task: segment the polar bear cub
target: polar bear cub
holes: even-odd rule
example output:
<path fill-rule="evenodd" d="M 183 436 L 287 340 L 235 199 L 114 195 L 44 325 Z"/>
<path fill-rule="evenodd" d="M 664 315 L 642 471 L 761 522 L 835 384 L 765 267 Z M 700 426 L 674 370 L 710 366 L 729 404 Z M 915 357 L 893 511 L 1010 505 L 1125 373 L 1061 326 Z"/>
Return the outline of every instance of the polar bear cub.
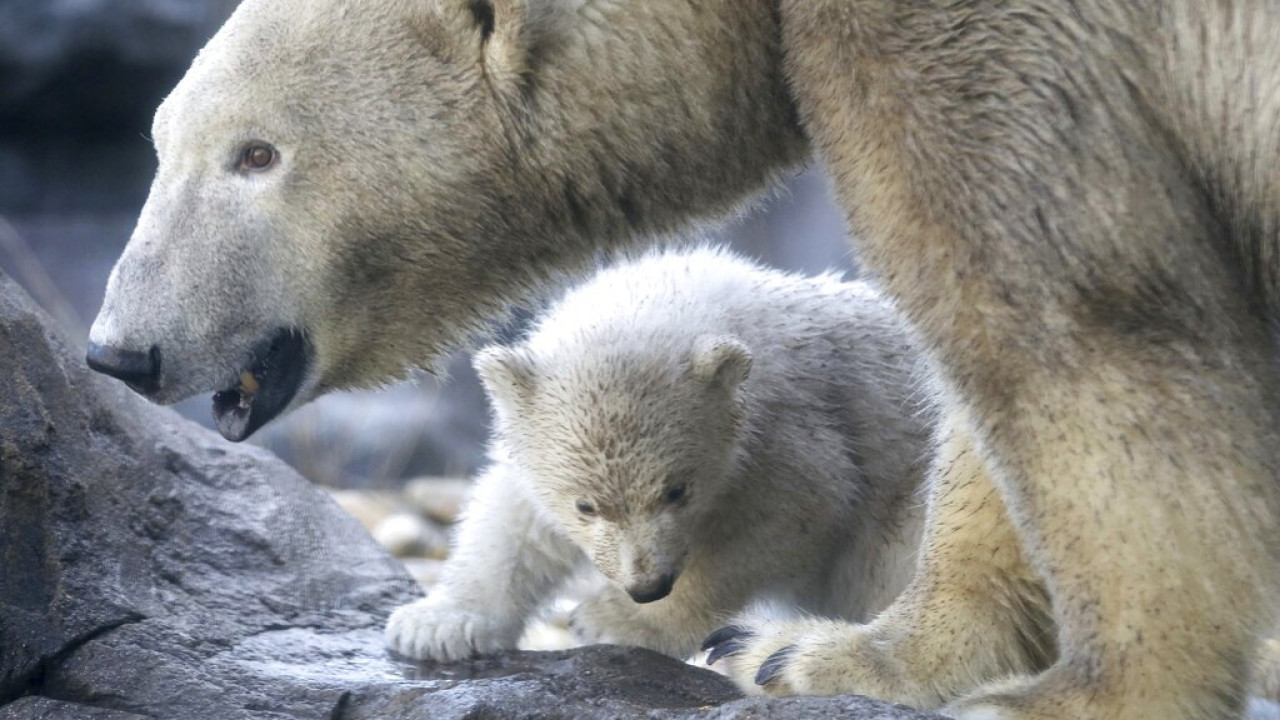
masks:
<path fill-rule="evenodd" d="M 655 254 L 604 271 L 551 307 L 522 345 L 486 349 L 474 360 L 494 407 L 496 430 L 488 470 L 479 478 L 441 580 L 425 599 L 395 610 L 385 636 L 390 648 L 414 658 L 447 661 L 513 648 L 527 623 L 571 576 L 586 570 L 599 580 L 573 615 L 572 627 L 579 641 L 638 645 L 682 658 L 695 654 L 702 639 L 749 603 L 761 599 L 810 613 L 861 621 L 888 604 L 910 579 L 923 513 L 919 497 L 930 449 L 932 413 L 916 392 L 925 373 L 917 350 L 894 307 L 869 285 L 829 276 L 803 277 L 764 269 L 719 250 L 698 249 Z"/>

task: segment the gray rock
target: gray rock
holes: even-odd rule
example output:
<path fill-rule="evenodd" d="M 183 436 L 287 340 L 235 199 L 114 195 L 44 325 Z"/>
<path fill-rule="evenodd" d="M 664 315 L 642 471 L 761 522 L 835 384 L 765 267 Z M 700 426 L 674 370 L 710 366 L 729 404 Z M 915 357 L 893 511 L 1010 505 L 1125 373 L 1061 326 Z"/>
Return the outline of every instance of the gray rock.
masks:
<path fill-rule="evenodd" d="M 123 712 L 52 700 L 48 698 L 29 696 L 18 700 L 4 707 L 0 707 L 0 720 L 143 720 L 144 716 Z"/>
<path fill-rule="evenodd" d="M 232 445 L 165 409 L 152 407 L 114 383 L 89 374 L 14 283 L 0 274 L 0 515 L 0 720 L 169 718 L 185 720 L 484 718 L 827 718 L 919 718 L 923 715 L 855 699 L 742 700 L 726 678 L 647 651 L 605 646 L 550 653 L 518 653 L 449 666 L 409 664 L 386 656 L 380 630 L 388 610 L 419 595 L 413 580 L 337 504 L 263 449 Z"/>
<path fill-rule="evenodd" d="M 944 720 L 939 716 L 921 712 L 899 705 L 889 705 L 862 697 L 849 696 L 843 697 L 754 698 L 729 703 L 697 716 L 709 720 L 829 720 L 833 718 L 843 718 L 849 720 Z"/>
<path fill-rule="evenodd" d="M 232 445 L 84 370 L 10 281 L 0 282 L 0 452 L 0 702 L 31 693 L 68 701 L 114 697 L 104 706 L 164 716 L 180 706 L 187 717 L 313 717 L 332 706 L 333 696 L 261 683 L 253 666 L 233 659 L 248 640 L 288 628 L 323 627 L 322 637 L 360 632 L 374 638 L 385 609 L 416 595 L 414 583 L 356 522 L 286 466 L 261 449 Z M 250 709 L 278 706 L 269 713 Z"/>

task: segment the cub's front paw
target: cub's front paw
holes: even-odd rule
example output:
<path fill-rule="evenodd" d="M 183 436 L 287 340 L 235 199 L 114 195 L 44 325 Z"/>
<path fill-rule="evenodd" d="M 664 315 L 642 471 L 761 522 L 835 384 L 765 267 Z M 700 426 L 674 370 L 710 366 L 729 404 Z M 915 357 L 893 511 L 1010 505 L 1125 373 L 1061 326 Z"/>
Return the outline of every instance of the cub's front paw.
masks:
<path fill-rule="evenodd" d="M 569 619 L 569 629 L 575 640 L 583 645 L 598 644 L 632 644 L 624 636 L 628 635 L 627 628 L 633 624 L 632 615 L 624 604 L 606 594 L 586 597 L 571 613 Z"/>
<path fill-rule="evenodd" d="M 398 608 L 392 613 L 385 630 L 385 643 L 391 650 L 414 659 L 450 662 L 515 648 L 523 626 L 521 622 L 474 612 L 452 603 L 428 598 Z"/>
<path fill-rule="evenodd" d="M 697 641 L 696 635 L 686 638 L 680 626 L 674 619 L 663 626 L 654 625 L 645 615 L 646 606 L 634 603 L 625 594 L 607 591 L 584 599 L 572 613 L 570 619 L 570 630 L 577 641 L 583 644 L 612 644 L 642 647 L 677 657 L 685 657 L 692 653 Z"/>

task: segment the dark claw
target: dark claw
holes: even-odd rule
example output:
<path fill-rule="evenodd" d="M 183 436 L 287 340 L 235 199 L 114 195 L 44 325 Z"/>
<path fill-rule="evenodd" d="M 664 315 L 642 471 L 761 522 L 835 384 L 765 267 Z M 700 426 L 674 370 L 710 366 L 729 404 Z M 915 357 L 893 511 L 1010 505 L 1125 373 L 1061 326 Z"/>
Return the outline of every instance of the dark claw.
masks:
<path fill-rule="evenodd" d="M 792 654 L 796 651 L 796 646 L 790 645 L 775 652 L 762 663 L 754 679 L 755 683 L 760 686 L 764 686 L 776 679 L 790 659 Z"/>
<path fill-rule="evenodd" d="M 735 638 L 716 646 L 708 655 L 705 662 L 709 666 L 723 658 L 734 655 L 741 651 L 744 647 L 745 643 L 745 638 Z"/>
<path fill-rule="evenodd" d="M 753 633 L 739 626 L 729 626 L 719 629 L 710 634 L 702 643 L 701 650 L 711 650 L 705 662 L 710 665 L 723 658 L 739 652 Z"/>
<path fill-rule="evenodd" d="M 740 626 L 730 625 L 716 630 L 706 637 L 699 648 L 703 651 L 707 651 L 720 644 L 745 636 L 753 635 L 750 631 Z"/>

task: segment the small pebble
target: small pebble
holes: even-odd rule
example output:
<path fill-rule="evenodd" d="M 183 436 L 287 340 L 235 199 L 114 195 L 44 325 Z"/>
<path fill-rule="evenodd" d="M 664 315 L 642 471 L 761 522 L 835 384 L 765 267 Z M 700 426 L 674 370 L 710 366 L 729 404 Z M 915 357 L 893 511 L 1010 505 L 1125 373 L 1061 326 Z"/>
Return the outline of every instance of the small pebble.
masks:
<path fill-rule="evenodd" d="M 418 584 L 428 591 L 434 586 L 439 579 L 445 563 L 441 560 L 426 558 L 410 558 L 402 559 L 403 564 L 410 574 Z"/>
<path fill-rule="evenodd" d="M 354 517 L 367 529 L 371 532 L 388 517 L 404 509 L 404 504 L 397 494 L 387 492 L 331 489 L 328 492 L 341 508 Z"/>
<path fill-rule="evenodd" d="M 373 537 L 393 555 L 397 557 L 419 557 L 441 560 L 447 557 L 449 548 L 447 533 L 443 529 L 412 512 L 400 512 L 383 519 L 372 531 Z"/>
<path fill-rule="evenodd" d="M 471 493 L 472 483 L 468 480 L 453 478 L 424 477 L 409 481 L 404 487 L 404 498 L 413 507 L 427 517 L 440 523 L 451 524 L 456 522 Z"/>
<path fill-rule="evenodd" d="M 536 621 L 529 625 L 517 645 L 519 650 L 540 651 L 562 650 L 580 645 L 565 628 L 542 621 Z"/>

